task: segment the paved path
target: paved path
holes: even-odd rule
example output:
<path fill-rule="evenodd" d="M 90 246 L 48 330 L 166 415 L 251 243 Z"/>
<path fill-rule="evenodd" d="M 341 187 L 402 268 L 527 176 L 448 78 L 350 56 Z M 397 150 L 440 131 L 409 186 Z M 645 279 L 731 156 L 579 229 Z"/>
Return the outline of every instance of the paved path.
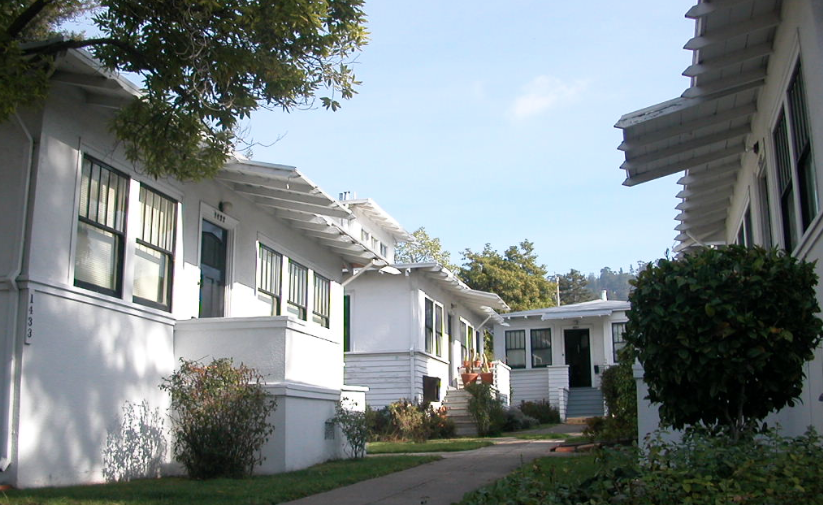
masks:
<path fill-rule="evenodd" d="M 523 464 L 539 457 L 548 456 L 565 457 L 561 454 L 549 452 L 558 442 L 539 440 L 529 441 L 509 438 L 499 440 L 495 445 L 470 451 L 446 453 L 439 453 L 445 459 L 402 471 L 290 502 L 286 505 L 447 505 L 460 501 L 464 494 L 504 477 Z"/>

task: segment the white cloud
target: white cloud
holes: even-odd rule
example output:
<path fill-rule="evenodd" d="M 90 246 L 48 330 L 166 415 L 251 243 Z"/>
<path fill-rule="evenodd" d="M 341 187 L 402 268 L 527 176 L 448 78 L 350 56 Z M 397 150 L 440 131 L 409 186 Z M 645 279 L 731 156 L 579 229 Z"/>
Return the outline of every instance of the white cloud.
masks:
<path fill-rule="evenodd" d="M 575 99 L 586 88 L 588 83 L 581 80 L 566 82 L 556 77 L 543 75 L 534 78 L 522 88 L 522 92 L 514 101 L 509 111 L 510 116 L 515 120 L 519 120 L 538 115 L 559 104 L 563 104 Z"/>

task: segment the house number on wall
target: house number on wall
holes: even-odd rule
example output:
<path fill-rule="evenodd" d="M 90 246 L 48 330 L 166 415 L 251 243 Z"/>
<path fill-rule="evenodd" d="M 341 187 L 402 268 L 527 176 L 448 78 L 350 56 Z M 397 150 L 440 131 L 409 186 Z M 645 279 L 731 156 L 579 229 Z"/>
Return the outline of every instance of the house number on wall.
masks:
<path fill-rule="evenodd" d="M 33 293 L 29 295 L 29 298 L 26 313 L 25 341 L 24 339 L 25 344 L 31 344 L 33 336 L 33 315 L 34 297 Z"/>
<path fill-rule="evenodd" d="M 218 211 L 214 211 L 214 219 L 219 222 L 221 223 L 225 223 L 226 221 L 226 216 Z"/>

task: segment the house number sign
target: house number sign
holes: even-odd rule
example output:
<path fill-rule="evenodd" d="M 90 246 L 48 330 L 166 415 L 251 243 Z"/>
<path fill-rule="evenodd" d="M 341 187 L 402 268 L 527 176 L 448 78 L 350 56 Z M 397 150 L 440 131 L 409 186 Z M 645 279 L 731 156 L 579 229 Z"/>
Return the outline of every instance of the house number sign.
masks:
<path fill-rule="evenodd" d="M 27 308 L 26 312 L 25 329 L 25 344 L 31 344 L 33 338 L 34 304 L 34 294 L 30 293 L 29 295 Z"/>
<path fill-rule="evenodd" d="M 225 224 L 226 220 L 226 216 L 224 214 L 220 212 L 215 210 L 214 213 L 214 219 L 220 223 L 221 223 Z"/>

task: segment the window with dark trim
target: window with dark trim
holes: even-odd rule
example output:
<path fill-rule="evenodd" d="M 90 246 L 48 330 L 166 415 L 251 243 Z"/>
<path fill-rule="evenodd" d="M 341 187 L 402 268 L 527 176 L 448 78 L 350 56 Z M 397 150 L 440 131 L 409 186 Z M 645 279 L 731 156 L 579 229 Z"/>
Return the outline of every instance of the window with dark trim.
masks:
<path fill-rule="evenodd" d="M 298 317 L 299 319 L 306 320 L 307 314 L 306 310 L 307 302 L 308 272 L 307 268 L 293 261 L 289 261 L 289 294 L 287 304 L 287 312 Z"/>
<path fill-rule="evenodd" d="M 119 296 L 122 288 L 124 242 L 126 227 L 126 212 L 128 204 L 128 193 L 129 179 L 112 168 L 86 156 L 83 161 L 82 168 L 75 253 L 74 285 L 114 296 Z"/>
<path fill-rule="evenodd" d="M 348 352 L 351 351 L 351 310 L 350 295 L 344 295 L 343 300 L 343 344 L 344 352 Z"/>
<path fill-rule="evenodd" d="M 466 361 L 470 359 L 468 345 L 467 341 L 468 335 L 468 324 L 461 320 L 460 323 L 460 330 L 459 339 L 461 350 L 461 363 Z"/>
<path fill-rule="evenodd" d="M 620 323 L 612 323 L 613 356 L 614 363 L 618 363 L 619 351 L 625 347 L 626 343 L 624 338 L 624 334 L 626 329 L 626 325 L 625 321 Z"/>
<path fill-rule="evenodd" d="M 315 273 L 314 278 L 314 306 L 312 312 L 312 317 L 314 322 L 324 327 L 329 328 L 330 314 L 330 280 Z"/>
<path fill-rule="evenodd" d="M 525 330 L 509 330 L 505 332 L 506 356 L 506 363 L 511 368 L 525 368 L 526 364 L 526 334 Z"/>
<path fill-rule="evenodd" d="M 424 304 L 424 326 L 425 348 L 425 352 L 432 353 L 433 349 L 434 331 L 434 323 L 433 319 L 434 309 L 434 302 L 426 297 Z"/>
<path fill-rule="evenodd" d="M 772 247 L 772 232 L 768 174 L 762 169 L 758 179 L 758 189 L 761 239 L 761 245 L 768 249 Z"/>
<path fill-rule="evenodd" d="M 270 248 L 262 244 L 259 244 L 257 272 L 257 280 L 258 296 L 268 302 L 271 306 L 271 315 L 275 316 L 280 315 L 281 311 L 282 273 L 282 255 Z"/>
<path fill-rule="evenodd" d="M 809 227 L 819 212 L 819 203 L 813 162 L 812 157 L 808 115 L 802 70 L 799 62 L 786 92 L 786 103 L 779 115 L 772 134 L 774 145 L 779 197 L 781 223 L 783 232 L 783 246 L 788 251 L 792 251 L 796 246 L 801 236 Z"/>
<path fill-rule="evenodd" d="M 176 232 L 177 206 L 176 202 L 165 196 L 142 185 L 139 192 L 140 224 L 136 241 L 134 265 L 133 298 L 134 302 L 170 311 L 171 305 L 172 276 L 174 260 L 174 252 Z"/>
<path fill-rule="evenodd" d="M 534 329 L 530 330 L 531 349 L 531 364 L 532 368 L 549 367 L 552 363 L 551 338 L 551 328 L 544 329 Z"/>
<path fill-rule="evenodd" d="M 438 356 L 442 356 L 443 328 L 443 307 L 440 305 L 435 305 L 435 319 L 434 323 L 435 335 L 434 345 L 435 349 L 435 354 Z"/>
<path fill-rule="evenodd" d="M 746 247 L 752 247 L 754 244 L 752 233 L 752 219 L 750 206 L 747 206 L 744 216 L 739 228 L 736 241 L 738 245 L 742 245 Z"/>

